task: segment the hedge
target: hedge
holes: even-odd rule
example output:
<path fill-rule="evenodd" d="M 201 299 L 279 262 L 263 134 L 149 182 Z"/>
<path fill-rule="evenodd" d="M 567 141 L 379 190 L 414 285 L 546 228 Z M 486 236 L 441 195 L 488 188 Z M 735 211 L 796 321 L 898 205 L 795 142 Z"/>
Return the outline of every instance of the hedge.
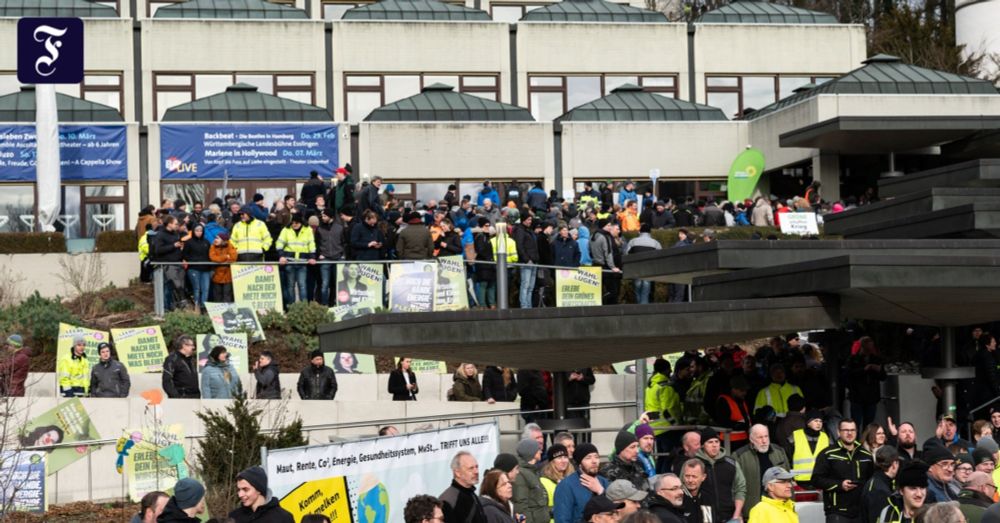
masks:
<path fill-rule="evenodd" d="M 54 253 L 63 253 L 67 252 L 66 241 L 65 236 L 60 232 L 46 233 L 29 232 L 31 233 L 0 233 L 0 254 Z"/>
<path fill-rule="evenodd" d="M 106 231 L 98 233 L 95 242 L 95 252 L 136 252 L 138 247 L 138 241 L 135 232 L 130 230 L 123 231 Z"/>

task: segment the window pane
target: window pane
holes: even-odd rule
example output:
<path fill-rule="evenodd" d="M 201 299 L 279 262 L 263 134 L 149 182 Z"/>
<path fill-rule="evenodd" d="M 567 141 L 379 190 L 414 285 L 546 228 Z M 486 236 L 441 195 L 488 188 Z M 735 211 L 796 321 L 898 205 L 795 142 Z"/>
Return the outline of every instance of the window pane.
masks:
<path fill-rule="evenodd" d="M 162 185 L 162 194 L 164 199 L 175 200 L 180 199 L 186 202 L 204 201 L 206 188 L 204 184 L 183 184 L 167 183 Z"/>
<path fill-rule="evenodd" d="M 492 6 L 492 16 L 495 21 L 510 23 L 516 23 L 523 15 L 523 8 L 520 6 Z"/>
<path fill-rule="evenodd" d="M 542 92 L 544 93 L 531 93 L 531 111 L 534 118 L 538 121 L 549 121 L 560 116 L 565 112 L 563 108 L 563 97 L 562 93 Z"/>
<path fill-rule="evenodd" d="M 156 96 L 158 114 L 157 119 L 162 118 L 163 114 L 171 107 L 192 101 L 192 97 L 190 93 L 186 92 L 158 92 Z"/>
<path fill-rule="evenodd" d="M 270 75 L 236 75 L 236 83 L 245 83 L 259 87 L 258 88 L 258 92 L 269 94 L 273 94 L 273 77 Z"/>
<path fill-rule="evenodd" d="M 420 207 L 426 206 L 431 199 L 439 203 L 447 191 L 447 189 L 451 182 L 443 182 L 441 183 L 420 183 L 416 184 L 416 192 L 415 199 L 421 201 Z"/>
<path fill-rule="evenodd" d="M 63 232 L 67 239 L 74 239 L 80 237 L 80 223 L 79 223 L 81 211 L 80 192 L 80 186 L 63 186 L 63 199 L 61 212 L 57 217 L 54 225 L 58 231 Z"/>
<path fill-rule="evenodd" d="M 87 220 L 86 229 L 86 237 L 96 237 L 97 233 L 102 231 L 125 230 L 125 203 L 118 204 L 86 204 L 86 211 Z"/>
<path fill-rule="evenodd" d="M 405 194 L 411 194 L 413 189 L 412 184 L 408 183 L 386 182 L 389 183 L 393 183 L 396 195 Z"/>
<path fill-rule="evenodd" d="M 814 82 L 817 85 L 827 82 L 834 79 L 834 77 L 815 77 Z"/>
<path fill-rule="evenodd" d="M 738 78 L 734 77 L 708 77 L 707 80 L 707 85 L 710 87 L 738 87 Z"/>
<path fill-rule="evenodd" d="M 793 94 L 795 89 L 811 82 L 809 77 L 779 77 L 779 99 L 782 99 Z"/>
<path fill-rule="evenodd" d="M 675 87 L 675 77 L 661 77 L 645 76 L 641 79 L 643 87 Z"/>
<path fill-rule="evenodd" d="M 739 104 L 738 93 L 717 93 L 709 92 L 707 95 L 707 103 L 708 105 L 722 109 L 726 116 L 731 119 L 734 118 L 739 110 Z"/>
<path fill-rule="evenodd" d="M 190 85 L 191 81 L 190 75 L 156 75 L 155 79 L 156 85 L 163 86 L 186 86 Z"/>
<path fill-rule="evenodd" d="M 0 76 L 0 95 L 12 94 L 18 92 L 20 89 L 20 84 L 14 74 L 4 74 Z"/>
<path fill-rule="evenodd" d="M 283 91 L 276 94 L 280 97 L 293 100 L 303 103 L 308 104 L 313 104 L 312 96 L 312 92 L 294 91 Z"/>
<path fill-rule="evenodd" d="M 341 20 L 345 12 L 357 5 L 355 4 L 341 4 L 323 4 L 323 16 L 325 20 L 330 21 Z"/>
<path fill-rule="evenodd" d="M 464 85 L 468 87 L 473 86 L 481 86 L 496 87 L 497 77 L 493 76 L 463 76 L 462 79 Z"/>
<path fill-rule="evenodd" d="M 456 91 L 459 89 L 460 85 L 458 76 L 448 75 L 424 75 L 423 82 L 424 87 L 427 87 L 436 83 L 444 84 L 453 87 Z"/>
<path fill-rule="evenodd" d="M 467 94 L 485 99 L 494 101 L 498 101 L 496 92 L 468 92 L 464 93 Z"/>
<path fill-rule="evenodd" d="M 747 108 L 760 109 L 775 102 L 774 77 L 743 77 L 743 109 L 746 110 Z"/>
<path fill-rule="evenodd" d="M 233 75 L 197 75 L 195 79 L 195 98 L 198 99 L 225 92 L 226 88 L 233 84 Z"/>
<path fill-rule="evenodd" d="M 348 108 L 347 117 L 349 121 L 354 122 L 361 121 L 373 110 L 381 106 L 381 98 L 380 93 L 374 92 L 349 92 L 347 95 Z"/>
<path fill-rule="evenodd" d="M 84 93 L 84 99 L 93 102 L 109 106 L 121 112 L 121 106 L 120 95 L 118 92 L 96 91 L 89 91 Z"/>
<path fill-rule="evenodd" d="M 376 87 L 380 86 L 380 76 L 366 76 L 352 75 L 347 77 L 347 86 L 372 86 Z"/>
<path fill-rule="evenodd" d="M 84 186 L 85 196 L 90 197 L 123 197 L 125 194 L 125 190 L 124 186 Z"/>
<path fill-rule="evenodd" d="M 34 215 L 34 185 L 0 185 L 0 216 L 6 217 L 6 223 L 0 226 L 0 232 L 29 232 L 31 228 L 28 223 L 34 223 L 30 217 L 27 224 L 21 219 L 22 215 Z M 1 217 L 0 222 L 5 221 Z"/>
<path fill-rule="evenodd" d="M 604 94 L 606 95 L 611 93 L 615 89 L 627 83 L 638 85 L 638 77 L 634 76 L 605 76 L 605 89 Z"/>
<path fill-rule="evenodd" d="M 600 84 L 600 77 L 567 77 L 567 94 L 568 110 L 601 97 Z"/>
<path fill-rule="evenodd" d="M 534 76 L 529 78 L 530 86 L 547 86 L 562 87 L 563 83 L 563 77 L 540 77 Z"/>
<path fill-rule="evenodd" d="M 55 87 L 56 92 L 79 98 L 80 96 L 80 84 L 57 84 Z"/>
<path fill-rule="evenodd" d="M 120 76 L 116 75 L 86 75 L 83 82 L 89 86 L 94 86 L 98 85 L 109 86 L 120 86 Z"/>
<path fill-rule="evenodd" d="M 399 100 L 405 98 L 419 94 L 420 90 L 420 81 L 419 76 L 384 76 L 385 86 L 385 103 L 389 104 Z"/>
<path fill-rule="evenodd" d="M 276 77 L 278 86 L 312 86 L 312 77 L 305 75 L 281 75 Z"/>
<path fill-rule="evenodd" d="M 159 8 L 168 5 L 170 5 L 177 2 L 162 2 L 159 1 L 155 2 L 150 2 L 149 9 L 151 18 Z"/>

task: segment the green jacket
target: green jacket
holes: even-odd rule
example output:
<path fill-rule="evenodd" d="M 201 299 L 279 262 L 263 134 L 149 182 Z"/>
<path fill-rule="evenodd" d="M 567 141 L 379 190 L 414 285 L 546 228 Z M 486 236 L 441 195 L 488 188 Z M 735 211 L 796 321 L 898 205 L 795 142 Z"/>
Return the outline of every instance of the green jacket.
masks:
<path fill-rule="evenodd" d="M 980 523 L 987 508 L 989 508 L 993 503 L 991 499 L 976 491 L 964 489 L 959 492 L 960 510 L 966 519 L 967 523 Z"/>
<path fill-rule="evenodd" d="M 742 512 L 744 519 L 748 519 L 750 510 L 761 501 L 762 495 L 761 479 L 764 471 L 760 470 L 759 463 L 754 448 L 750 444 L 734 452 L 733 457 L 739 465 L 745 479 L 746 489 L 746 497 Z M 789 461 L 783 449 L 771 443 L 768 456 L 773 466 L 780 467 L 787 471 L 791 470 Z"/>
<path fill-rule="evenodd" d="M 542 484 L 535 470 L 535 466 L 526 462 L 522 459 L 518 458 L 520 472 L 515 479 L 513 486 L 513 501 L 515 512 L 524 515 L 527 523 L 548 523 L 551 518 L 551 512 L 549 504 L 549 496 L 547 490 Z"/>

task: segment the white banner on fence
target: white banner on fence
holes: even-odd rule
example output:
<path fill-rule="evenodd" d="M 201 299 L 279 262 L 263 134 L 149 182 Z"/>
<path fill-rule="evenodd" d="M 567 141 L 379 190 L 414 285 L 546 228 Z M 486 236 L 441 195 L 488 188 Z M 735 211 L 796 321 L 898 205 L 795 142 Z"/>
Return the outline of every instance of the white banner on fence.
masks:
<path fill-rule="evenodd" d="M 322 506 L 331 506 L 339 495 L 346 494 L 354 521 L 367 520 L 356 516 L 360 514 L 380 514 L 388 518 L 375 520 L 391 523 L 403 523 L 403 509 L 407 500 L 418 494 L 440 495 L 452 482 L 451 460 L 458 451 L 467 451 L 475 457 L 482 473 L 491 467 L 498 453 L 499 433 L 496 423 L 457 426 L 446 429 L 317 446 L 268 450 L 265 466 L 272 495 L 297 507 L 303 500 L 312 502 L 330 499 Z M 326 480 L 344 478 L 338 486 Z"/>
<path fill-rule="evenodd" d="M 780 218 L 781 232 L 786 234 L 809 235 L 814 235 L 819 234 L 816 215 L 815 213 L 797 212 L 791 212 L 789 213 L 781 213 Z"/>

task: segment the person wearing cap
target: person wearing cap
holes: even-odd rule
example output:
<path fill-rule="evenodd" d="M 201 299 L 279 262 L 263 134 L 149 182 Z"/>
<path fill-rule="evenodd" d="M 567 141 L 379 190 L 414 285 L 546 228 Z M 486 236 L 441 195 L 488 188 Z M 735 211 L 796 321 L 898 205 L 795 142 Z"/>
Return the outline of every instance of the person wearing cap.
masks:
<path fill-rule="evenodd" d="M 790 441 L 792 452 L 792 462 L 793 468 L 792 472 L 796 474 L 796 482 L 810 485 L 816 460 L 819 454 L 830 445 L 829 438 L 823 428 L 823 416 L 821 411 L 813 409 L 807 412 L 805 416 L 806 420 L 806 427 L 793 432 Z"/>
<path fill-rule="evenodd" d="M 969 442 L 959 436 L 955 417 L 951 414 L 946 413 L 941 415 L 938 419 L 938 423 L 935 430 L 935 435 L 924 442 L 923 447 L 925 454 L 930 447 L 938 446 L 946 449 L 951 445 L 956 444 L 964 448 L 974 447 Z"/>
<path fill-rule="evenodd" d="M 956 455 L 954 480 L 958 484 L 960 488 L 964 488 L 969 482 L 970 476 L 974 471 L 974 467 L 972 455 L 967 452 L 961 452 Z"/>
<path fill-rule="evenodd" d="M 12 333 L 6 340 L 4 345 L 5 349 L 2 360 L 0 360 L 0 397 L 23 397 L 25 393 L 25 384 L 29 372 L 31 349 L 24 346 L 22 335 Z"/>
<path fill-rule="evenodd" d="M 610 460 L 601 467 L 600 474 L 610 481 L 622 479 L 629 480 L 637 489 L 645 489 L 648 484 L 648 478 L 642 466 L 638 461 L 639 444 L 635 434 L 626 430 L 620 430 L 616 436 L 614 443 L 614 454 L 610 456 Z"/>
<path fill-rule="evenodd" d="M 74 337 L 70 352 L 60 359 L 57 366 L 60 392 L 64 398 L 82 397 L 87 394 L 90 383 L 90 365 L 86 355 L 86 341 L 83 336 L 78 335 Z"/>
<path fill-rule="evenodd" d="M 653 372 L 647 381 L 644 396 L 644 411 L 651 414 L 649 425 L 653 428 L 657 447 L 661 449 L 670 449 L 669 433 L 665 430 L 676 423 L 682 415 L 682 403 L 680 397 L 671 385 L 671 365 L 666 359 L 658 358 L 653 363 Z M 664 470 L 667 460 L 666 456 L 661 456 L 657 463 L 657 470 Z"/>
<path fill-rule="evenodd" d="M 839 438 L 836 443 L 821 451 L 817 457 L 811 478 L 814 487 L 824 492 L 823 503 L 828 522 L 833 523 L 857 521 L 860 511 L 862 488 L 874 473 L 874 457 L 857 442 L 857 425 L 852 419 L 842 419 L 838 425 Z"/>
<path fill-rule="evenodd" d="M 798 523 L 799 519 L 795 511 L 794 501 L 792 500 L 794 475 L 780 467 L 771 467 L 764 472 L 761 482 L 764 487 L 765 495 L 749 512 L 749 523 L 761 522 L 766 523 Z"/>
<path fill-rule="evenodd" d="M 973 466 L 973 470 L 992 474 L 996 468 L 994 459 L 994 455 L 987 450 L 982 448 L 977 448 L 972 452 Z"/>
<path fill-rule="evenodd" d="M 230 235 L 230 240 L 237 250 L 237 261 L 263 261 L 265 251 L 269 250 L 273 242 L 272 238 L 264 222 L 254 218 L 250 206 L 243 206 L 239 212 L 239 221 L 233 225 Z"/>
<path fill-rule="evenodd" d="M 776 445 L 771 445 L 768 427 L 761 424 L 751 426 L 749 433 L 749 444 L 733 453 L 733 457 L 738 463 L 746 481 L 746 495 L 743 507 L 743 514 L 745 519 L 750 511 L 760 500 L 765 486 L 761 481 L 764 472 L 773 467 L 778 467 L 785 471 L 791 468 L 787 457 L 783 449 Z"/>
<path fill-rule="evenodd" d="M 128 396 L 131 384 L 127 368 L 119 361 L 110 344 L 103 342 L 98 345 L 99 362 L 92 367 L 89 388 L 91 397 L 106 398 L 123 398 Z"/>
<path fill-rule="evenodd" d="M 742 519 L 742 512 L 747 492 L 746 479 L 738 462 L 731 457 L 726 455 L 726 450 L 722 448 L 720 435 L 716 431 L 706 428 L 701 431 L 701 447 L 694 456 L 704 462 L 708 478 L 703 485 L 706 497 L 712 501 L 712 512 L 717 522 L 724 522 L 730 519 Z"/>
<path fill-rule="evenodd" d="M 897 491 L 887 499 L 887 504 L 876 519 L 876 523 L 911 523 L 915 522 L 917 511 L 927 502 L 927 467 L 921 461 L 910 461 L 901 464 L 895 480 Z"/>
<path fill-rule="evenodd" d="M 331 189 L 328 201 L 333 204 L 332 210 L 339 211 L 346 206 L 354 206 L 355 200 L 354 192 L 355 190 L 355 182 L 352 178 L 350 173 L 345 167 L 338 167 L 335 172 L 336 182 L 335 186 Z"/>
<path fill-rule="evenodd" d="M 211 349 L 208 360 L 201 371 L 201 394 L 203 399 L 229 399 L 240 397 L 243 393 L 240 376 L 229 360 L 229 354 L 224 346 L 218 345 Z"/>
<path fill-rule="evenodd" d="M 199 482 L 191 478 L 185 478 L 178 481 L 174 487 L 174 494 L 169 499 L 157 519 L 157 523 L 197 523 L 201 520 L 195 516 L 205 513 L 205 487 Z"/>
<path fill-rule="evenodd" d="M 927 474 L 928 481 L 927 488 L 927 503 L 933 503 L 957 500 L 960 487 L 954 480 L 955 458 L 945 447 L 933 446 L 924 452 L 924 462 L 928 465 Z"/>
<path fill-rule="evenodd" d="M 900 463 L 896 449 L 890 446 L 883 446 L 875 452 L 875 465 L 876 469 L 871 478 L 864 486 L 862 495 L 861 522 L 874 521 L 888 502 L 888 498 L 892 495 L 894 479 L 897 475 Z"/>
<path fill-rule="evenodd" d="M 683 463 L 680 470 L 680 476 L 682 481 L 684 494 L 683 509 L 688 516 L 688 523 L 712 523 L 714 519 L 712 514 L 713 504 L 702 488 L 707 477 L 705 464 L 701 459 L 691 458 Z"/>
<path fill-rule="evenodd" d="M 615 503 L 624 503 L 624 507 L 618 511 L 619 517 L 624 517 L 639 510 L 647 497 L 647 491 L 643 489 L 638 489 L 631 484 L 628 480 L 620 479 L 611 482 L 606 491 L 606 496 Z"/>
<path fill-rule="evenodd" d="M 297 385 L 297 391 L 302 400 L 334 400 L 338 389 L 336 375 L 331 367 L 326 365 L 324 355 L 321 350 L 317 349 L 310 352 L 310 363 L 301 371 Z"/>
<path fill-rule="evenodd" d="M 238 258 L 237 250 L 230 240 L 230 233 L 221 231 L 213 240 L 209 252 L 209 260 L 216 263 L 223 264 L 214 268 L 211 278 L 211 297 L 214 302 L 230 303 L 234 301 L 233 297 L 232 276 L 230 264 L 236 262 Z"/>
<path fill-rule="evenodd" d="M 770 365 L 769 369 L 770 383 L 758 392 L 755 403 L 754 410 L 758 409 L 765 406 L 771 406 L 779 418 L 783 418 L 788 411 L 788 398 L 794 394 L 804 397 L 801 388 L 786 381 L 786 374 L 784 364 L 779 362 L 775 362 Z"/>
<path fill-rule="evenodd" d="M 295 523 L 293 516 L 279 505 L 279 500 L 275 497 L 268 498 L 268 479 L 265 470 L 258 466 L 253 466 L 239 473 L 236 478 L 237 493 L 241 506 L 228 514 L 237 523 L 259 522 L 264 523 Z"/>
<path fill-rule="evenodd" d="M 648 503 L 650 511 L 659 518 L 661 523 L 687 523 L 689 514 L 684 511 L 684 492 L 680 479 L 672 472 L 655 476 L 653 494 Z"/>
<path fill-rule="evenodd" d="M 729 387 L 731 392 L 718 394 L 713 414 L 714 424 L 731 429 L 730 438 L 731 448 L 734 452 L 745 446 L 748 440 L 748 430 L 752 423 L 752 417 L 746 402 L 746 398 L 749 388 L 749 382 L 741 375 L 734 375 L 730 380 Z"/>
<path fill-rule="evenodd" d="M 304 226 L 304 220 L 301 214 L 294 214 L 288 226 L 282 229 L 275 244 L 284 278 L 282 284 L 282 289 L 286 306 L 296 302 L 307 300 L 307 269 L 306 264 L 315 265 L 316 247 L 315 238 L 311 227 Z M 298 289 L 298 297 L 296 297 L 296 285 Z"/>
<path fill-rule="evenodd" d="M 993 497 L 998 490 L 989 474 L 977 471 L 970 474 L 967 485 L 958 493 L 960 508 L 968 523 L 980 523 L 987 508 L 993 505 Z"/>
<path fill-rule="evenodd" d="M 423 222 L 418 212 L 409 212 L 404 219 L 407 224 L 398 235 L 396 246 L 398 258 L 404 260 L 426 260 L 433 257 L 433 244 L 430 232 Z"/>
<path fill-rule="evenodd" d="M 573 453 L 573 458 L 578 467 L 576 471 L 564 478 L 557 486 L 555 490 L 553 504 L 553 514 L 555 523 L 576 523 L 580 521 L 588 500 L 595 495 L 603 494 L 609 483 L 603 476 L 599 475 L 600 457 L 597 447 L 589 443 L 582 443 L 577 445 Z"/>
<path fill-rule="evenodd" d="M 527 523 L 547 523 L 551 518 L 551 512 L 549 505 L 548 493 L 540 480 L 536 466 L 541 457 L 541 445 L 534 439 L 522 439 L 517 446 L 515 462 L 520 472 L 512 479 L 513 487 L 513 502 L 516 513 L 525 515 Z"/>
<path fill-rule="evenodd" d="M 586 523 L 618 523 L 620 520 L 619 512 L 625 507 L 625 503 L 621 502 L 614 502 L 605 495 L 594 495 L 586 504 L 582 513 L 582 521 Z"/>

